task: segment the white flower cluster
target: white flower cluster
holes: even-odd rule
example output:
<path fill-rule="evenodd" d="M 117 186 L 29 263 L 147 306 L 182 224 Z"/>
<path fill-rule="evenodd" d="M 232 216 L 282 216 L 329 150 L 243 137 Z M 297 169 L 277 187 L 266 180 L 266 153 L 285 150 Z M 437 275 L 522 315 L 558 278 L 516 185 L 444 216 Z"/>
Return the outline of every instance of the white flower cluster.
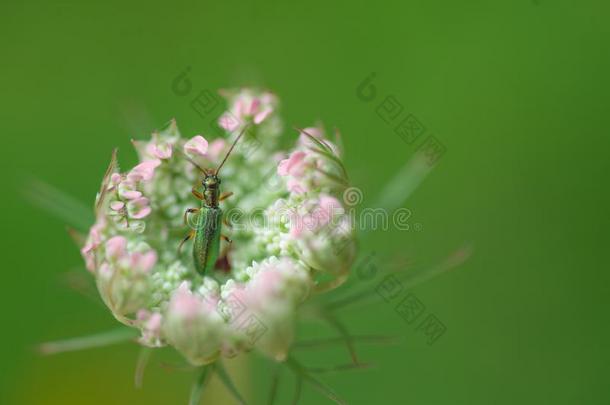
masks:
<path fill-rule="evenodd" d="M 273 94 L 246 89 L 228 94 L 229 108 L 219 119 L 219 125 L 227 131 L 226 137 L 210 140 L 200 134 L 188 139 L 182 138 L 174 121 L 147 141 L 133 141 L 141 162 L 126 173 L 119 172 L 114 156 L 96 199 L 96 220 L 81 251 L 89 271 L 94 275 L 101 297 L 118 320 L 142 331 L 140 343 L 153 347 L 172 345 L 195 366 L 210 363 L 220 356 L 232 356 L 255 348 L 279 361 L 286 357 L 294 336 L 294 323 L 300 306 L 312 293 L 334 287 L 346 278 L 355 254 L 355 240 L 350 221 L 339 199 L 348 182 L 338 148 L 325 138 L 319 128 L 304 129 L 293 151 L 284 154 L 275 144 L 283 129 L 277 113 L 278 100 Z M 201 276 L 195 270 L 191 245 L 187 242 L 181 252 L 178 248 L 181 241 L 194 228 L 184 223 L 184 211 L 203 204 L 192 195 L 201 192 L 201 168 L 214 169 L 219 165 L 243 129 L 243 134 L 219 174 L 224 190 L 234 194 L 220 203 L 227 221 L 222 230 L 233 242 L 222 244 L 214 272 Z M 257 212 L 263 217 L 247 226 L 234 226 L 240 219 L 230 213 L 238 213 L 243 219 Z"/>

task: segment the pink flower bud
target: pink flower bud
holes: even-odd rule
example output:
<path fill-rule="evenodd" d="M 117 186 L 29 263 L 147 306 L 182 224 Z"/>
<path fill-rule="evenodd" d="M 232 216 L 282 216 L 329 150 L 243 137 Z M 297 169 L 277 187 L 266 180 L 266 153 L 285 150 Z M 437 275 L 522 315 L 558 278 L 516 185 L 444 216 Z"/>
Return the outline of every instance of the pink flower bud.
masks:
<path fill-rule="evenodd" d="M 131 200 L 141 197 L 142 193 L 136 190 L 137 185 L 135 180 L 131 179 L 125 179 L 119 183 L 118 188 L 118 193 L 120 198 Z"/>
<path fill-rule="evenodd" d="M 171 158 L 173 150 L 171 144 L 163 142 L 159 143 L 150 142 L 146 148 L 146 152 L 150 155 L 158 159 L 167 159 Z"/>
<path fill-rule="evenodd" d="M 219 119 L 219 126 L 228 131 L 231 132 L 235 130 L 239 127 L 240 122 L 239 119 L 230 113 L 227 112 L 222 115 Z"/>
<path fill-rule="evenodd" d="M 307 192 L 308 188 L 304 185 L 302 181 L 299 180 L 294 178 L 290 178 L 287 182 L 287 186 L 288 190 L 289 191 L 296 194 L 302 194 Z"/>
<path fill-rule="evenodd" d="M 285 176 L 289 175 L 297 177 L 303 174 L 304 166 L 304 160 L 306 156 L 306 153 L 302 151 L 295 151 L 288 158 L 281 161 L 278 166 L 278 174 L 281 176 Z"/>
<path fill-rule="evenodd" d="M 110 203 L 110 208 L 114 211 L 120 211 L 125 205 L 125 203 L 121 201 L 114 201 Z"/>
<path fill-rule="evenodd" d="M 169 306 L 169 310 L 172 315 L 182 319 L 194 319 L 201 309 L 202 305 L 201 301 L 190 291 L 187 284 L 183 282 L 172 296 Z"/>
<path fill-rule="evenodd" d="M 208 151 L 208 141 L 204 137 L 200 135 L 196 135 L 196 136 L 187 141 L 184 146 L 184 152 L 188 155 L 202 156 L 206 156 Z"/>
<path fill-rule="evenodd" d="M 227 142 L 223 139 L 222 138 L 218 138 L 211 142 L 211 143 L 207 152 L 210 159 L 214 160 L 218 160 L 223 154 L 223 153 L 227 146 Z"/>
<path fill-rule="evenodd" d="M 296 212 L 291 212 L 290 223 L 290 235 L 296 239 L 301 237 L 305 231 L 316 232 L 320 229 L 328 225 L 337 215 L 341 215 L 345 212 L 339 200 L 329 195 L 321 194 L 319 198 L 316 202 L 316 206 L 310 211 L 305 214 L 300 214 Z"/>
<path fill-rule="evenodd" d="M 118 260 L 126 255 L 126 250 L 127 240 L 122 236 L 115 236 L 106 241 L 105 247 L 106 249 L 106 255 L 109 260 Z"/>
<path fill-rule="evenodd" d="M 130 259 L 131 263 L 131 267 L 137 270 L 142 272 L 147 273 L 153 268 L 157 261 L 157 256 L 156 251 L 152 250 L 145 253 L 136 252 L 132 253 Z"/>
<path fill-rule="evenodd" d="M 162 163 L 158 160 L 149 160 L 141 163 L 136 166 L 131 170 L 127 176 L 128 180 L 135 181 L 149 181 L 153 178 L 155 169 Z"/>
<path fill-rule="evenodd" d="M 111 184 L 112 186 L 116 186 L 121 182 L 122 178 L 120 174 L 118 173 L 113 173 L 110 178 Z"/>
<path fill-rule="evenodd" d="M 254 115 L 253 121 L 255 124 L 259 124 L 265 120 L 273 111 L 274 110 L 270 107 L 266 107 L 266 108 Z"/>
<path fill-rule="evenodd" d="M 149 200 L 145 197 L 140 197 L 135 199 L 128 202 L 127 207 L 130 217 L 136 219 L 143 219 L 151 213 L 151 209 L 149 205 Z"/>

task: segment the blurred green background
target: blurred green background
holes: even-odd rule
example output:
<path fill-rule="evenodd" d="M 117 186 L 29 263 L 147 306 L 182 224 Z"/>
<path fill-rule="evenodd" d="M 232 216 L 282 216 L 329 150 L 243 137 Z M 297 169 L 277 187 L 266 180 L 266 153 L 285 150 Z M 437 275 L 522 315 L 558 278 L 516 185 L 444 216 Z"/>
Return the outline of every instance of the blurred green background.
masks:
<path fill-rule="evenodd" d="M 608 404 L 609 353 L 607 235 L 608 217 L 610 24 L 606 1 L 442 1 L 332 2 L 315 0 L 297 3 L 275 1 L 217 2 L 62 2 L 4 0 L 0 6 L 2 160 L 4 185 L 1 202 L 3 267 L 1 289 L 0 402 L 6 404 L 185 404 L 193 374 L 164 370 L 154 358 L 140 391 L 132 385 L 137 348 L 127 345 L 41 358 L 34 350 L 36 343 L 111 329 L 117 324 L 105 309 L 64 286 L 61 275 L 81 264 L 79 253 L 64 230 L 64 222 L 30 205 L 22 195 L 32 178 L 44 180 L 90 205 L 113 147 L 118 146 L 124 168 L 136 161 L 128 140 L 143 137 L 175 116 L 184 135 L 208 132 L 208 123 L 189 107 L 190 96 L 180 97 L 171 91 L 172 80 L 189 66 L 194 91 L 249 85 L 269 87 L 280 95 L 287 125 L 309 125 L 317 120 L 342 130 L 352 182 L 364 190 L 366 203 L 371 203 L 384 184 L 417 149 L 407 144 L 376 113 L 377 104 L 391 94 L 447 148 L 441 160 L 407 204 L 420 231 L 379 233 L 362 248 L 384 257 L 407 256 L 422 265 L 436 263 L 467 242 L 475 246 L 475 254 L 459 269 L 412 290 L 446 327 L 446 332 L 433 346 L 385 302 L 343 314 L 354 333 L 379 333 L 401 336 L 400 345 L 382 347 L 362 346 L 361 358 L 377 365 L 373 370 L 322 376 L 351 404 L 552 404 Z M 262 404 L 269 385 L 270 368 L 254 356 L 241 377 L 248 397 Z M 356 87 L 373 71 L 378 98 L 368 104 L 356 97 Z M 312 352 L 299 357 L 309 365 L 328 365 L 326 353 Z M 328 401 L 306 386 L 300 403 L 315 404 Z M 293 382 L 288 372 L 281 375 L 284 398 L 289 398 Z M 318 327 L 304 327 L 303 335 L 316 335 Z M 287 129 L 284 142 L 289 145 L 295 134 Z"/>

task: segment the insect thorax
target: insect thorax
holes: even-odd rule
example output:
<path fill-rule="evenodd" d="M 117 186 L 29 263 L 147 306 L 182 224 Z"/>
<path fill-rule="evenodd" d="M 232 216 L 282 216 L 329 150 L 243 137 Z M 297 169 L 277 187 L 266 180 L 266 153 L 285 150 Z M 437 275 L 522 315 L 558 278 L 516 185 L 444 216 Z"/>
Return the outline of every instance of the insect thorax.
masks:
<path fill-rule="evenodd" d="M 215 176 L 208 176 L 202 181 L 203 189 L 203 194 L 205 202 L 208 207 L 218 207 L 218 203 L 220 190 L 220 179 Z"/>

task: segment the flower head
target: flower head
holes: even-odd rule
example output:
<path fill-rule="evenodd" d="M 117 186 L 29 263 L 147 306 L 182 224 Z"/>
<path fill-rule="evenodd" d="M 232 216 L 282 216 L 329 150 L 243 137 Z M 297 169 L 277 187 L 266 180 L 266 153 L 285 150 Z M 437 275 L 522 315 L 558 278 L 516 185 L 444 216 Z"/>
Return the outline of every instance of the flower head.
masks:
<path fill-rule="evenodd" d="M 277 98 L 271 92 L 255 92 L 249 89 L 242 89 L 238 92 L 233 94 L 229 93 L 230 101 L 230 109 L 219 118 L 219 125 L 223 128 L 230 132 L 234 131 L 238 128 L 250 122 L 259 125 L 266 121 L 277 108 Z"/>
<path fill-rule="evenodd" d="M 133 141 L 141 161 L 131 169 L 121 173 L 113 162 L 97 197 L 97 218 L 81 251 L 88 269 L 94 276 L 102 299 L 118 320 L 141 331 L 140 344 L 152 347 L 172 345 L 192 364 L 200 365 L 212 362 L 220 356 L 232 356 L 255 349 L 277 360 L 285 360 L 294 337 L 295 321 L 300 307 L 318 285 L 320 276 L 339 277 L 348 271 L 354 258 L 354 237 L 350 219 L 339 198 L 347 182 L 338 149 L 325 138 L 322 129 L 310 128 L 302 133 L 293 150 L 286 152 L 277 149 L 275 139 L 282 129 L 277 113 L 278 101 L 272 93 L 243 89 L 227 94 L 229 105 L 219 124 L 228 131 L 225 137 L 213 138 L 209 133 L 183 138 L 173 120 L 164 131 L 155 132 L 150 140 Z M 186 209 L 195 207 L 198 202 L 191 193 L 192 184 L 201 184 L 202 175 L 198 167 L 216 169 L 237 137 L 238 127 L 246 132 L 220 172 L 223 190 L 232 192 L 234 196 L 220 203 L 226 219 L 233 225 L 222 229 L 233 240 L 233 244 L 222 244 L 215 270 L 202 276 L 195 271 L 190 244 L 178 251 L 179 242 L 196 226 L 198 213 L 187 217 L 191 229 L 183 223 Z"/>
<path fill-rule="evenodd" d="M 338 148 L 331 142 L 324 138 L 322 129 L 317 128 L 307 128 L 301 131 L 295 150 L 285 159 L 281 161 L 278 167 L 278 175 L 286 177 L 288 190 L 295 194 L 305 194 L 310 191 L 316 191 L 335 192 L 342 187 L 346 186 L 346 172 L 341 162 Z"/>

